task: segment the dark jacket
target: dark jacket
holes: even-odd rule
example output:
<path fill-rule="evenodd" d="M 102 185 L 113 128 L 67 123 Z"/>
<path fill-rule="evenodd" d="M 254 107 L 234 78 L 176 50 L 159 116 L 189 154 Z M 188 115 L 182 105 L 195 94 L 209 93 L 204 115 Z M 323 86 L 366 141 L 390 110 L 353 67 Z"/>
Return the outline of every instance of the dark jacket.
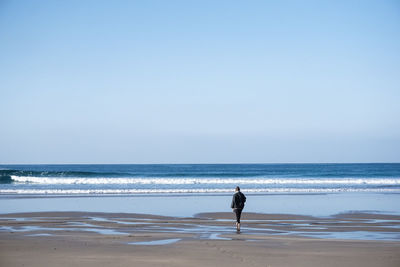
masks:
<path fill-rule="evenodd" d="M 231 208 L 236 209 L 243 209 L 246 201 L 246 198 L 244 194 L 239 191 L 234 194 L 232 199 Z"/>

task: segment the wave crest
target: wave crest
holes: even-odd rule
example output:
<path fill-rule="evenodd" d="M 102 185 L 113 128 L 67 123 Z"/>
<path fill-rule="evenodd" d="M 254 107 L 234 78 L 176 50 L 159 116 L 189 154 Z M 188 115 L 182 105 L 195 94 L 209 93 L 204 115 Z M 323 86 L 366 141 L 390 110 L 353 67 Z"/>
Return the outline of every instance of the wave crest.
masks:
<path fill-rule="evenodd" d="M 261 178 L 251 179 L 229 178 L 89 178 L 73 177 L 69 178 L 47 177 L 19 176 L 11 175 L 11 180 L 19 183 L 52 184 L 94 184 L 134 184 L 147 185 L 151 184 L 162 185 L 172 184 L 177 185 L 204 184 L 239 184 L 244 185 L 248 184 L 267 185 L 308 185 L 325 185 L 329 184 L 334 185 L 400 185 L 400 178 L 339 178 L 335 179 L 301 178 Z"/>

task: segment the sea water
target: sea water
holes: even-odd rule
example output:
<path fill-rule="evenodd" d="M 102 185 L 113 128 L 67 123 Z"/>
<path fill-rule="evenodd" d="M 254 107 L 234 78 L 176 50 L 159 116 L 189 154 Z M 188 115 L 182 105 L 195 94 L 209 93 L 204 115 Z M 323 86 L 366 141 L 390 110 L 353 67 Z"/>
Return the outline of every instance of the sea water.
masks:
<path fill-rule="evenodd" d="M 242 187 L 244 192 L 253 193 L 324 193 L 347 192 L 387 192 L 400 193 L 400 164 L 212 164 L 190 164 L 174 165 L 168 164 L 166 165 L 0 165 L 0 194 L 56 194 L 60 195 L 93 194 L 99 195 L 106 194 L 157 194 L 186 193 L 190 194 L 211 193 L 228 193 L 237 185 Z"/>
<path fill-rule="evenodd" d="M 400 198 L 400 164 L 395 163 L 389 164 L 377 163 L 375 164 L 185 164 L 133 165 L 0 165 L 0 213 L 36 211 L 85 211 L 128 212 L 180 216 L 190 216 L 199 212 L 229 211 L 230 196 L 237 185 L 249 197 L 245 210 L 266 213 L 287 213 L 317 215 L 328 215 L 349 211 L 374 211 L 400 214 L 399 202 Z"/>

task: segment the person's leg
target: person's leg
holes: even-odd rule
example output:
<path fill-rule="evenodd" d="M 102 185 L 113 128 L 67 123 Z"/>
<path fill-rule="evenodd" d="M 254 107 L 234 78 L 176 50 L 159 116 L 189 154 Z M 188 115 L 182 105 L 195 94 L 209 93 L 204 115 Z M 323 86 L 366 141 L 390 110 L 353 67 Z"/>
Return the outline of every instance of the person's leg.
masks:
<path fill-rule="evenodd" d="M 239 209 L 234 209 L 234 210 L 236 217 L 236 226 L 237 230 L 239 230 L 240 216 Z"/>
<path fill-rule="evenodd" d="M 237 230 L 240 231 L 240 221 L 242 210 L 243 209 L 237 209 Z"/>

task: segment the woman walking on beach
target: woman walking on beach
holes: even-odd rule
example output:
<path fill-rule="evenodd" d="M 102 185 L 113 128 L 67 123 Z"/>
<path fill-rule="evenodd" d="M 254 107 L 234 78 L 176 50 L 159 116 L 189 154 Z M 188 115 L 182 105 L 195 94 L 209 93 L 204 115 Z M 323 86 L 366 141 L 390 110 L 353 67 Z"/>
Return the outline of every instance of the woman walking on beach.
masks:
<path fill-rule="evenodd" d="M 233 196 L 232 200 L 231 207 L 236 215 L 236 225 L 237 231 L 240 231 L 240 222 L 241 214 L 245 204 L 246 200 L 246 198 L 244 194 L 240 192 L 240 190 L 239 186 L 236 186 L 235 190 L 235 194 Z"/>

